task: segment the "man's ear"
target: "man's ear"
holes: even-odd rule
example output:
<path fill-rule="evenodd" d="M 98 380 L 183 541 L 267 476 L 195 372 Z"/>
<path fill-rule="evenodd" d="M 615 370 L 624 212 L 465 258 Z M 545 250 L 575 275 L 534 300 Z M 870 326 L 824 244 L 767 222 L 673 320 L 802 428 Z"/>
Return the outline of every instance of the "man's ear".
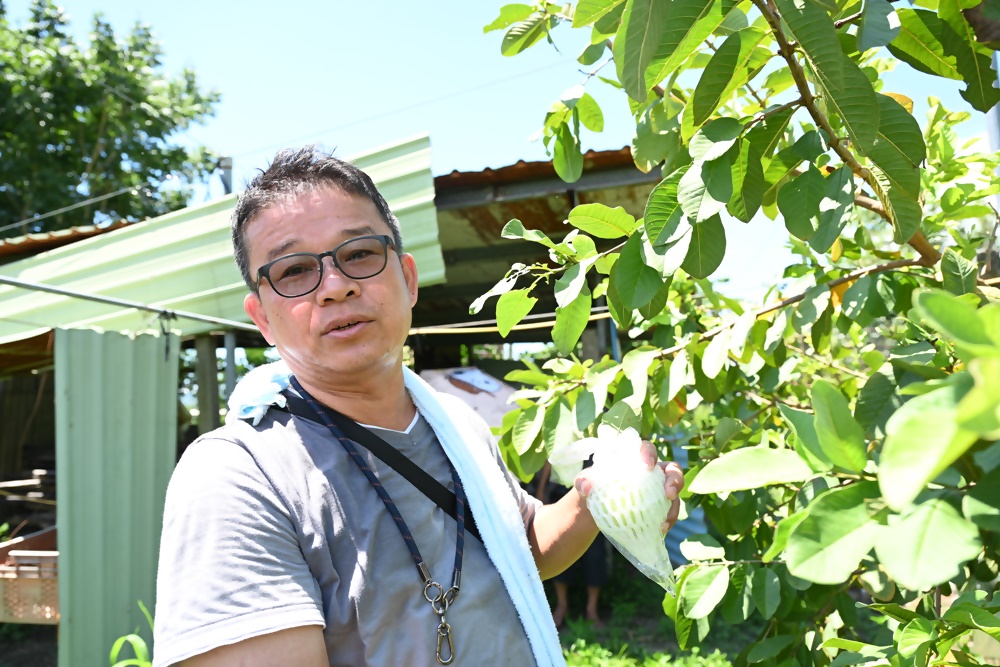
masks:
<path fill-rule="evenodd" d="M 401 266 L 410 297 L 410 304 L 411 308 L 417 303 L 418 291 L 418 277 L 417 268 L 413 256 L 408 253 L 404 253 L 400 258 Z"/>
<path fill-rule="evenodd" d="M 258 328 L 265 339 L 271 345 L 275 345 L 270 333 L 269 321 L 265 312 L 261 301 L 259 295 L 251 292 L 247 294 L 244 300 L 244 310 Z"/>

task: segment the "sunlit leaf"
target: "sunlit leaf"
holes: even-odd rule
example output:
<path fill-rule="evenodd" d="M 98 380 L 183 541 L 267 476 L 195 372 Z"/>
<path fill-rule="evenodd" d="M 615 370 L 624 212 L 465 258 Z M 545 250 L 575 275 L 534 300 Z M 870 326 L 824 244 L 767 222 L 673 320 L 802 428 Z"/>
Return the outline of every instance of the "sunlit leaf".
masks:
<path fill-rule="evenodd" d="M 619 29 L 615 37 L 613 49 L 618 78 L 627 94 L 633 99 L 639 102 L 645 101 L 648 91 L 645 81 L 645 71 L 656 55 L 659 43 L 669 15 L 669 3 L 652 0 L 628 0 Z"/>
<path fill-rule="evenodd" d="M 879 107 L 871 83 L 858 67 L 842 51 L 832 20 L 828 14 L 813 3 L 794 0 L 776 0 L 776 4 L 793 37 L 799 44 L 815 76 L 824 98 L 824 102 L 840 116 L 856 148 L 865 155 L 870 150 L 875 141 L 879 125 Z"/>
<path fill-rule="evenodd" d="M 501 53 L 505 56 L 514 56 L 529 48 L 545 37 L 548 30 L 548 20 L 544 14 L 538 13 L 512 25 L 504 35 L 501 45 Z"/>
<path fill-rule="evenodd" d="M 724 258 L 726 250 L 726 239 L 725 230 L 719 216 L 715 215 L 700 223 L 692 225 L 691 238 L 686 257 L 681 265 L 682 269 L 695 278 L 706 278 L 718 268 Z"/>
<path fill-rule="evenodd" d="M 580 0 L 576 6 L 573 17 L 573 28 L 579 28 L 594 23 L 625 2 L 625 0 Z"/>
<path fill-rule="evenodd" d="M 684 615 L 692 620 L 706 617 L 721 601 L 727 591 L 729 583 L 729 571 L 727 566 L 721 565 L 699 567 L 686 579 L 679 593 Z"/>
<path fill-rule="evenodd" d="M 530 297 L 530 290 L 524 289 L 507 291 L 499 297 L 496 307 L 497 326 L 501 335 L 506 337 L 514 326 L 526 316 L 537 302 L 537 298 Z"/>
<path fill-rule="evenodd" d="M 857 34 L 857 48 L 862 51 L 887 45 L 900 33 L 900 23 L 892 5 L 886 0 L 865 0 L 861 22 Z"/>
<path fill-rule="evenodd" d="M 997 73 L 992 66 L 992 51 L 977 41 L 975 33 L 961 10 L 966 7 L 961 0 L 939 0 L 937 14 L 942 22 L 941 42 L 944 52 L 955 57 L 956 66 L 967 86 L 961 92 L 962 97 L 979 111 L 986 112 L 1000 102 L 1000 90 L 996 87 Z"/>
<path fill-rule="evenodd" d="M 502 29 L 514 23 L 525 20 L 535 12 L 535 7 L 525 4 L 509 4 L 501 7 L 499 16 L 491 23 L 483 28 L 483 32 L 486 33 L 496 30 Z"/>
<path fill-rule="evenodd" d="M 597 238 L 614 239 L 631 234 L 636 226 L 636 220 L 621 207 L 611 208 L 600 203 L 581 204 L 572 209 L 568 217 L 569 224 Z"/>
<path fill-rule="evenodd" d="M 787 449 L 776 449 L 757 447 L 750 447 L 730 451 L 711 461 L 699 472 L 689 487 L 692 493 L 709 494 L 756 488 L 776 484 L 802 482 L 814 473 L 795 452 Z"/>
<path fill-rule="evenodd" d="M 959 573 L 963 564 L 977 555 L 982 548 L 977 527 L 960 516 L 957 510 L 944 499 L 935 498 L 921 504 L 912 512 L 894 524 L 881 528 L 875 542 L 876 554 L 891 577 L 902 586 L 911 590 L 925 590 L 947 581 Z"/>
<path fill-rule="evenodd" d="M 556 321 L 552 330 L 552 339 L 561 354 L 568 355 L 572 353 L 575 347 L 587 325 L 591 310 L 592 299 L 590 290 L 584 285 L 573 300 L 567 306 L 556 309 Z"/>
<path fill-rule="evenodd" d="M 978 274 L 978 265 L 973 261 L 967 260 L 949 247 L 944 253 L 941 262 L 941 268 L 943 279 L 943 286 L 946 291 L 956 295 L 960 295 L 972 292 L 976 289 Z"/>
<path fill-rule="evenodd" d="M 652 88 L 685 62 L 690 57 L 737 6 L 737 0 L 674 0 L 662 4 L 669 6 L 669 15 L 660 39 L 655 57 L 646 72 L 646 87 Z"/>
<path fill-rule="evenodd" d="M 877 485 L 872 482 L 860 482 L 831 490 L 819 496 L 807 508 L 805 518 L 792 529 L 785 552 L 785 561 L 792 575 L 820 584 L 839 584 L 847 580 L 857 567 L 860 560 L 872 549 L 879 526 L 865 502 L 879 496 Z"/>

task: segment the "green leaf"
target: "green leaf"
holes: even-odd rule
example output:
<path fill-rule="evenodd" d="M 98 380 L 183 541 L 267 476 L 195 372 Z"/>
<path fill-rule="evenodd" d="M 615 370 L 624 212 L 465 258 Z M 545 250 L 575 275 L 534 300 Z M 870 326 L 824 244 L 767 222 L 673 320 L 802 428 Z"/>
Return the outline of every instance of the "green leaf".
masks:
<path fill-rule="evenodd" d="M 715 431 L 714 441 L 716 449 L 721 451 L 735 435 L 744 430 L 744 424 L 740 420 L 729 417 L 721 417 L 717 425 Z"/>
<path fill-rule="evenodd" d="M 593 256 L 569 266 L 556 282 L 554 293 L 558 307 L 564 308 L 574 301 L 586 284 L 586 277 L 590 266 L 596 262 L 597 257 Z"/>
<path fill-rule="evenodd" d="M 978 315 L 975 308 L 967 303 L 940 290 L 920 290 L 913 295 L 913 303 L 915 310 L 925 322 L 954 341 L 959 352 L 971 356 L 979 355 L 990 356 L 997 356 L 997 345 L 987 332 L 984 322 Z"/>
<path fill-rule="evenodd" d="M 859 392 L 855 408 L 855 418 L 870 437 L 884 437 L 885 425 L 892 414 L 902 406 L 903 400 L 898 392 L 896 383 L 890 367 L 886 367 L 885 372 L 880 371 L 873 373 L 868 379 Z"/>
<path fill-rule="evenodd" d="M 615 286 L 616 294 L 624 306 L 630 310 L 641 307 L 654 298 L 664 283 L 660 272 L 648 266 L 643 260 L 642 239 L 640 234 L 634 234 L 627 240 L 615 265 L 612 269 L 610 280 Z"/>
<path fill-rule="evenodd" d="M 567 356 L 572 353 L 583 332 L 586 328 L 591 311 L 592 299 L 590 290 L 585 285 L 583 288 L 568 306 L 556 308 L 556 320 L 552 330 L 552 340 L 561 354 Z"/>
<path fill-rule="evenodd" d="M 645 71 L 656 55 L 661 35 L 667 23 L 669 11 L 669 3 L 652 0 L 628 0 L 622 18 L 621 24 L 614 40 L 613 49 L 618 78 L 627 94 L 639 103 L 645 101 L 648 91 L 645 81 Z"/>
<path fill-rule="evenodd" d="M 886 0 L 865 0 L 861 22 L 857 35 L 857 48 L 861 51 L 884 46 L 893 40 L 900 32 L 899 21 L 891 4 Z"/>
<path fill-rule="evenodd" d="M 661 81 L 675 70 L 681 67 L 737 6 L 736 0 L 672 0 L 667 4 L 669 14 L 657 48 L 656 55 L 646 72 L 646 88 L 650 89 Z"/>
<path fill-rule="evenodd" d="M 790 515 L 777 524 L 772 541 L 766 552 L 761 557 L 765 563 L 770 562 L 780 555 L 787 545 L 788 539 L 792 531 L 807 515 L 805 511 L 801 511 Z"/>
<path fill-rule="evenodd" d="M 577 181 L 582 174 L 583 166 L 583 159 L 578 138 L 571 132 L 569 124 L 563 124 L 555 135 L 555 141 L 553 153 L 553 165 L 557 174 L 564 182 L 571 183 Z"/>
<path fill-rule="evenodd" d="M 969 372 L 975 380 L 975 385 L 959 404 L 957 416 L 959 425 L 964 429 L 975 433 L 985 440 L 1000 440 L 1000 358 L 981 357 L 971 361 L 967 367 Z"/>
<path fill-rule="evenodd" d="M 633 394 L 623 400 L 636 412 L 641 412 L 642 406 L 646 398 L 646 392 L 650 364 L 656 359 L 661 350 L 650 346 L 643 346 L 629 351 L 622 360 L 622 370 L 626 377 L 632 385 Z"/>
<path fill-rule="evenodd" d="M 809 164 L 805 172 L 793 178 L 778 191 L 776 202 L 787 229 L 792 235 L 807 242 L 816 231 L 816 218 L 818 218 L 820 203 L 823 199 L 826 188 L 825 180 L 820 172 L 813 164 Z"/>
<path fill-rule="evenodd" d="M 729 584 L 729 569 L 723 565 L 714 565 L 705 567 L 698 567 L 696 571 L 686 579 L 680 591 L 679 596 L 684 615 L 691 619 L 698 619 L 706 617 L 713 611 L 725 595 Z"/>
<path fill-rule="evenodd" d="M 806 508 L 806 517 L 792 529 L 785 552 L 785 561 L 792 575 L 820 584 L 839 584 L 845 582 L 857 567 L 859 562 L 873 547 L 878 525 L 871 515 L 865 501 L 879 497 L 878 488 L 874 482 L 862 482 L 830 490 L 818 497 Z"/>
<path fill-rule="evenodd" d="M 944 499 L 935 498 L 921 504 L 912 512 L 893 525 L 881 528 L 875 542 L 876 554 L 888 573 L 897 583 L 910 590 L 923 591 L 946 581 L 959 574 L 964 563 L 976 557 L 982 547 L 976 526 L 967 521 Z"/>
<path fill-rule="evenodd" d="M 725 155 L 738 140 L 744 129 L 743 125 L 738 119 L 726 117 L 715 119 L 701 127 L 693 136 L 689 145 L 689 152 L 693 161 L 697 163 L 709 162 Z"/>
<path fill-rule="evenodd" d="M 847 401 L 837 388 L 823 380 L 816 380 L 811 387 L 811 395 L 815 412 L 815 428 L 820 445 L 827 457 L 837 466 L 853 472 L 861 472 L 867 464 L 866 444 L 863 429 L 854 418 L 849 408 Z"/>
<path fill-rule="evenodd" d="M 608 14 L 617 7 L 625 2 L 625 0 L 580 0 L 575 9 L 572 26 L 578 28 L 592 24 Z"/>
<path fill-rule="evenodd" d="M 810 288 L 805 292 L 802 300 L 795 309 L 792 320 L 793 326 L 797 332 L 801 332 L 810 325 L 815 323 L 828 308 L 830 301 L 830 290 L 824 283 Z"/>
<path fill-rule="evenodd" d="M 499 16 L 491 23 L 483 28 L 483 32 L 486 33 L 505 28 L 514 23 L 525 20 L 535 12 L 535 8 L 530 5 L 522 4 L 509 4 L 501 7 Z"/>
<path fill-rule="evenodd" d="M 648 303 L 636 309 L 645 321 L 650 321 L 662 313 L 669 298 L 672 279 L 667 278 L 660 289 Z"/>
<path fill-rule="evenodd" d="M 982 528 L 994 532 L 1000 531 L 1000 468 L 997 468 L 979 480 L 975 486 L 962 498 L 962 506 L 963 514 L 971 521 Z"/>
<path fill-rule="evenodd" d="M 757 47 L 769 33 L 753 28 L 747 28 L 731 34 L 712 56 L 697 84 L 691 103 L 691 117 L 694 127 L 699 127 L 712 116 L 726 97 L 748 80 L 750 75 L 763 65 L 764 56 L 757 53 Z"/>
<path fill-rule="evenodd" d="M 690 368 L 686 351 L 682 350 L 671 360 L 666 380 L 660 390 L 659 398 L 661 403 L 666 403 L 673 399 L 686 384 L 686 379 Z"/>
<path fill-rule="evenodd" d="M 536 13 L 527 18 L 512 25 L 503 38 L 501 45 L 501 53 L 505 56 L 513 56 L 529 48 L 545 37 L 548 31 L 548 20 L 544 14 Z"/>
<path fill-rule="evenodd" d="M 631 325 L 633 309 L 626 306 L 623 301 L 622 297 L 618 294 L 617 287 L 620 280 L 616 277 L 618 262 L 616 262 L 609 277 L 606 295 L 608 306 L 614 320 L 619 329 L 627 331 Z"/>
<path fill-rule="evenodd" d="M 937 13 L 943 24 L 941 41 L 944 52 L 956 58 L 956 66 L 967 86 L 960 93 L 976 110 L 986 113 L 1000 101 L 1000 89 L 996 89 L 997 74 L 992 67 L 992 51 L 987 47 L 979 43 L 971 26 L 962 13 L 963 5 L 962 0 L 939 0 Z"/>
<path fill-rule="evenodd" d="M 515 274 L 506 276 L 495 284 L 488 292 L 476 298 L 470 306 L 469 314 L 478 314 L 487 300 L 493 296 L 498 296 L 508 292 L 513 288 L 517 281 L 519 275 Z"/>
<path fill-rule="evenodd" d="M 682 555 L 689 561 L 703 561 L 725 559 L 725 549 L 710 535 L 705 534 L 703 535 L 695 535 L 683 540 L 679 546 Z"/>
<path fill-rule="evenodd" d="M 897 648 L 901 656 L 905 658 L 912 658 L 920 648 L 929 644 L 937 638 L 937 633 L 932 622 L 924 617 L 918 617 L 904 625 L 897 642 Z"/>
<path fill-rule="evenodd" d="M 633 159 L 638 169 L 644 173 L 648 173 L 666 159 L 672 164 L 681 151 L 680 125 L 677 113 L 669 114 L 661 103 L 654 103 L 642 113 L 637 122 L 631 148 Z"/>
<path fill-rule="evenodd" d="M 770 485 L 799 482 L 806 480 L 814 473 L 795 452 L 787 449 L 774 449 L 759 447 L 748 447 L 734 450 L 710 461 L 696 476 L 689 487 L 692 493 L 701 494 L 711 494 L 757 488 Z"/>
<path fill-rule="evenodd" d="M 730 330 L 726 329 L 721 332 L 710 340 L 703 353 L 702 358 L 702 371 L 707 378 L 712 379 L 716 378 L 720 373 L 729 357 L 730 339 Z"/>
<path fill-rule="evenodd" d="M 530 290 L 524 289 L 510 291 L 502 294 L 498 300 L 496 307 L 497 325 L 501 336 L 506 337 L 514 326 L 520 322 L 531 310 L 538 300 L 530 295 Z"/>
<path fill-rule="evenodd" d="M 972 379 L 966 374 L 957 374 L 954 381 L 941 388 L 911 399 L 890 418 L 886 426 L 886 438 L 882 448 L 878 473 L 879 483 L 886 501 L 891 508 L 900 511 L 912 502 L 928 483 L 966 451 L 978 439 L 975 434 L 960 427 L 957 418 L 958 403 L 972 386 Z"/>
<path fill-rule="evenodd" d="M 538 230 L 529 229 L 525 229 L 522 222 L 517 219 L 511 219 L 504 227 L 501 233 L 501 237 L 509 239 L 522 239 L 535 242 L 543 245 L 549 248 L 554 248 L 556 244 L 542 232 Z"/>
<path fill-rule="evenodd" d="M 702 164 L 696 163 L 691 166 L 678 183 L 678 198 L 684 212 L 692 223 L 700 223 L 720 213 L 732 197 L 733 189 L 730 154 L 728 153 L 718 158 Z"/>
<path fill-rule="evenodd" d="M 766 185 L 764 178 L 762 154 L 758 145 L 748 140 L 742 140 L 739 145 L 738 153 L 732 163 L 731 174 L 734 187 L 733 195 L 728 203 L 727 208 L 731 215 L 744 222 L 749 222 L 757 212 L 761 205 Z"/>
<path fill-rule="evenodd" d="M 608 424 L 620 432 L 630 428 L 638 430 L 641 426 L 641 419 L 625 401 L 619 401 L 612 406 L 601 418 L 602 423 Z"/>
<path fill-rule="evenodd" d="M 644 225 L 648 237 L 653 240 L 654 247 L 665 244 L 672 239 L 679 226 L 683 213 L 678 200 L 678 185 L 684 173 L 683 168 L 675 171 L 658 183 L 650 193 L 645 209 L 644 218 Z"/>
<path fill-rule="evenodd" d="M 949 622 L 962 624 L 969 627 L 981 630 L 996 640 L 1000 641 L 1000 619 L 986 610 L 970 602 L 961 602 L 954 605 L 944 613 L 943 619 Z"/>
<path fill-rule="evenodd" d="M 795 112 L 795 108 L 789 108 L 766 118 L 752 127 L 745 137 L 747 141 L 755 146 L 762 158 L 770 158 L 782 137 L 791 117 Z"/>
<path fill-rule="evenodd" d="M 573 410 L 565 397 L 561 397 L 558 401 L 554 402 L 545 412 L 541 433 L 543 438 L 545 453 L 550 454 L 554 448 L 567 445 L 574 441 L 578 436 L 575 426 L 575 421 Z"/>
<path fill-rule="evenodd" d="M 536 404 L 522 410 L 518 416 L 512 431 L 512 443 L 517 454 L 523 456 L 531 447 L 541 431 L 544 420 L 544 411 Z"/>
<path fill-rule="evenodd" d="M 960 81 L 962 77 L 957 68 L 955 55 L 945 53 L 941 40 L 945 26 L 934 12 L 921 9 L 901 8 L 896 12 L 900 22 L 900 33 L 888 46 L 889 51 L 896 57 L 922 72 Z"/>
<path fill-rule="evenodd" d="M 908 241 L 919 228 L 922 215 L 918 201 L 920 190 L 920 165 L 926 155 L 924 140 L 916 120 L 894 99 L 886 95 L 877 95 L 880 117 L 877 140 L 868 154 L 875 166 L 872 171 L 876 179 L 876 193 L 888 213 L 893 226 L 896 242 L 901 243 Z"/>
<path fill-rule="evenodd" d="M 576 103 L 575 108 L 579 113 L 580 121 L 584 127 L 594 132 L 602 132 L 604 127 L 604 119 L 602 110 L 594 98 L 588 93 L 584 93 Z"/>
<path fill-rule="evenodd" d="M 854 145 L 862 154 L 866 154 L 873 146 L 879 126 L 879 107 L 871 83 L 858 66 L 846 56 L 842 50 L 831 17 L 814 3 L 800 0 L 776 0 L 776 4 L 792 35 L 803 51 L 823 96 L 824 102 L 840 116 Z"/>
<path fill-rule="evenodd" d="M 781 600 L 780 592 L 781 588 L 777 574 L 769 568 L 760 568 L 753 573 L 753 595 L 756 606 L 761 612 L 762 616 L 765 620 L 769 619 L 773 616 L 779 605 Z"/>
<path fill-rule="evenodd" d="M 833 463 L 820 446 L 815 426 L 815 418 L 813 414 L 798 410 L 779 403 L 778 408 L 782 415 L 791 425 L 798 439 L 817 464 L 812 468 L 822 471 L 832 469 Z"/>
<path fill-rule="evenodd" d="M 818 253 L 827 253 L 838 238 L 848 221 L 850 213 L 854 205 L 855 188 L 853 174 L 848 166 L 841 166 L 826 177 L 824 197 L 819 205 L 819 216 L 816 230 L 809 240 L 809 245 Z"/>
<path fill-rule="evenodd" d="M 796 635 L 776 635 L 763 640 L 752 646 L 747 656 L 747 663 L 754 664 L 773 658 L 795 641 Z M 770 615 L 765 616 L 767 619 Z M 760 570 L 765 572 L 768 570 Z"/>
<path fill-rule="evenodd" d="M 570 211 L 568 220 L 571 225 L 592 236 L 605 239 L 616 239 L 630 234 L 636 229 L 636 220 L 621 207 L 611 208 L 599 203 L 590 203 L 577 206 Z"/>
<path fill-rule="evenodd" d="M 765 180 L 768 185 L 769 190 L 772 190 L 802 162 L 807 161 L 811 162 L 826 150 L 818 131 L 811 130 L 802 135 L 793 145 L 778 152 L 769 162 L 765 172 Z"/>
<path fill-rule="evenodd" d="M 943 278 L 943 287 L 947 291 L 958 296 L 975 291 L 978 277 L 978 265 L 973 261 L 967 260 L 949 247 L 944 253 L 941 263 L 941 267 Z"/>
<path fill-rule="evenodd" d="M 687 253 L 681 267 L 690 275 L 696 278 L 706 278 L 714 272 L 722 262 L 726 251 L 726 240 L 725 231 L 719 215 L 714 215 L 703 222 L 692 225 L 691 238 Z"/>

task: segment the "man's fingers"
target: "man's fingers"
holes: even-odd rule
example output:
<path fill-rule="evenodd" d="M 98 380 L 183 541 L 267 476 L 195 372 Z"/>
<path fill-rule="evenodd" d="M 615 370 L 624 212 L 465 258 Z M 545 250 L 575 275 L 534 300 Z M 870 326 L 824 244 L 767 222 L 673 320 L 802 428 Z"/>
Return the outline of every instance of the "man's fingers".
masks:
<path fill-rule="evenodd" d="M 680 509 L 680 499 L 674 499 L 669 510 L 667 519 L 661 526 L 661 530 L 665 535 L 676 522 L 678 518 Z"/>
<path fill-rule="evenodd" d="M 576 477 L 574 484 L 575 489 L 582 498 L 586 498 L 590 493 L 592 489 L 592 484 L 587 475 L 585 470 Z"/>
<path fill-rule="evenodd" d="M 665 475 L 664 488 L 668 499 L 673 500 L 677 498 L 684 485 L 684 477 L 683 472 L 680 467 L 676 462 L 662 462 L 659 464 Z"/>

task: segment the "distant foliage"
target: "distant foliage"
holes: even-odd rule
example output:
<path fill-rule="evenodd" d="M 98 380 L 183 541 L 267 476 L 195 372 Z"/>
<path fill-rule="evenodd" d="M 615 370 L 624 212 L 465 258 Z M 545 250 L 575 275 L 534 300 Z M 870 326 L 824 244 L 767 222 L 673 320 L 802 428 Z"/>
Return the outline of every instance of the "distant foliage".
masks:
<path fill-rule="evenodd" d="M 186 206 L 190 183 L 203 179 L 214 169 L 215 158 L 204 148 L 188 148 L 177 143 L 177 134 L 211 116 L 220 95 L 200 89 L 193 71 L 186 70 L 173 79 L 162 71 L 161 50 L 149 27 L 138 24 L 127 35 L 117 35 L 103 17 L 95 15 L 87 44 L 79 44 L 69 35 L 66 15 L 50 0 L 34 0 L 25 25 L 16 25 L 0 6 L 0 227 L 126 188 L 131 190 L 57 216 L 0 231 L 1 237 L 112 220 L 139 220 Z"/>
<path fill-rule="evenodd" d="M 591 43 L 579 60 L 594 69 L 582 84 L 565 92 L 544 115 L 542 137 L 560 177 L 574 182 L 582 171 L 581 126 L 600 132 L 605 117 L 586 86 L 609 85 L 621 90 L 635 119 L 633 158 L 643 172 L 659 168 L 664 178 L 651 192 L 642 219 L 596 202 L 575 207 L 567 217 L 571 232 L 559 241 L 511 220 L 502 236 L 536 242 L 549 249 L 549 263 L 517 264 L 472 310 L 494 296 L 499 329 L 507 333 L 532 309 L 539 289 L 553 289 L 558 306 L 552 341 L 563 356 L 507 376 L 532 388 L 516 393 L 517 408 L 506 417 L 500 443 L 509 466 L 526 479 L 553 453 L 604 423 L 633 428 L 669 449 L 664 434 L 690 433 L 685 508 L 703 507 L 711 528 L 681 545 L 691 564 L 678 571 L 678 596 L 663 599 L 682 649 L 699 643 L 718 625 L 763 623 L 763 631 L 732 660 L 735 665 L 979 665 L 966 642 L 976 628 L 1000 640 L 1000 597 L 995 597 L 1000 559 L 1000 304 L 993 255 L 998 218 L 989 201 L 1000 191 L 998 156 L 959 142 L 955 128 L 970 112 L 948 110 L 933 96 L 921 127 L 910 96 L 932 91 L 939 77 L 961 81 L 963 99 L 978 113 L 1000 101 L 989 48 L 979 43 L 966 17 L 975 0 L 918 0 L 913 7 L 874 0 L 582 0 L 574 4 L 507 5 L 487 30 L 504 30 L 501 52 L 512 56 L 567 29 L 589 30 Z M 746 252 L 727 245 L 723 217 L 759 227 L 784 225 L 795 260 L 757 308 L 727 297 L 709 280 L 727 254 Z M 622 360 L 579 361 L 573 354 L 590 318 L 608 316 L 631 339 Z M 927 76 L 919 91 L 887 91 L 882 76 L 901 63 Z M 859 634 L 859 616 L 883 621 L 882 632 Z"/>

